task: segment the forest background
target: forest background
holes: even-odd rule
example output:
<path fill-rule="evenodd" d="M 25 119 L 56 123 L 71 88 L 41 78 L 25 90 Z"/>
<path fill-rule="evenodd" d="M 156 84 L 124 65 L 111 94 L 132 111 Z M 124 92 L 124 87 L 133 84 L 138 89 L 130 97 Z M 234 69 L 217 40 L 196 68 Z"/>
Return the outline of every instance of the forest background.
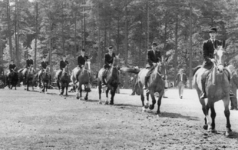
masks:
<path fill-rule="evenodd" d="M 184 68 L 186 73 L 191 81 L 192 77 L 192 68 L 202 63 L 203 59 L 202 54 L 202 45 L 203 41 L 209 38 L 208 31 L 211 27 L 218 27 L 218 39 L 223 41 L 226 51 L 230 52 L 229 62 L 233 63 L 238 69 L 237 49 L 238 43 L 238 0 L 0 0 L 0 60 L 1 66 L 7 69 L 10 60 L 13 59 L 19 69 L 24 67 L 29 53 L 36 62 L 34 68 L 39 69 L 41 60 L 43 55 L 47 55 L 47 60 L 49 61 L 52 74 L 59 68 L 59 62 L 62 55 L 66 54 L 72 70 L 77 64 L 77 57 L 83 47 L 86 51 L 86 54 L 92 57 L 92 71 L 94 76 L 103 65 L 103 58 L 109 45 L 113 45 L 116 53 L 120 54 L 120 62 L 122 66 L 137 66 L 141 68 L 145 67 L 147 50 L 150 48 L 152 42 L 158 42 L 158 48 L 168 62 L 166 66 L 167 72 L 167 79 L 173 83 L 175 76 L 180 68 Z M 125 87 L 129 80 L 129 75 L 122 75 Z M 191 87 L 191 82 L 189 82 L 189 87 Z"/>

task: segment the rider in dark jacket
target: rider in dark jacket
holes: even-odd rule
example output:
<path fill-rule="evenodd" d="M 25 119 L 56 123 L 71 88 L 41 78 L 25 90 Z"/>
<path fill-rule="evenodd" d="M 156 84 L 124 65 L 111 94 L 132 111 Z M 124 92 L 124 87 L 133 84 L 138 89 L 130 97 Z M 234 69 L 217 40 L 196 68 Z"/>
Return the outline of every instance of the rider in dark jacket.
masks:
<path fill-rule="evenodd" d="M 84 66 L 86 61 L 88 60 L 88 56 L 85 55 L 85 49 L 83 49 L 81 50 L 81 54 L 82 55 L 78 56 L 78 68 L 79 66 L 82 70 L 82 66 Z"/>
<path fill-rule="evenodd" d="M 210 38 L 211 39 L 206 40 L 203 44 L 203 54 L 204 60 L 203 65 L 202 67 L 209 70 L 212 67 L 214 60 L 215 62 L 214 57 L 214 52 L 216 48 L 217 50 L 218 45 L 221 45 L 221 41 L 217 40 L 216 37 L 217 33 L 217 29 L 215 28 L 211 28 L 209 32 Z M 205 88 L 206 75 L 204 75 L 202 79 L 202 91 L 200 97 L 202 99 L 203 99 L 207 97 L 206 95 Z"/>
<path fill-rule="evenodd" d="M 12 59 L 9 65 L 9 70 L 10 72 L 15 71 L 13 70 L 17 67 L 16 66 L 13 61 Z"/>
<path fill-rule="evenodd" d="M 115 55 L 116 56 L 114 52 L 113 51 L 113 46 L 109 46 L 108 49 L 108 53 L 105 54 L 104 59 L 104 67 L 105 71 L 102 78 L 103 78 L 103 83 L 102 83 L 104 87 L 106 85 L 106 81 L 105 81 L 107 74 L 108 71 L 112 65 Z"/>
<path fill-rule="evenodd" d="M 145 79 L 145 89 L 149 88 L 148 87 L 147 83 L 156 65 L 156 63 L 160 62 L 161 60 L 161 55 L 160 51 L 157 50 L 157 43 L 153 42 L 152 47 L 152 49 L 147 52 L 147 65 L 151 66 L 150 67 L 149 71 L 146 76 Z"/>

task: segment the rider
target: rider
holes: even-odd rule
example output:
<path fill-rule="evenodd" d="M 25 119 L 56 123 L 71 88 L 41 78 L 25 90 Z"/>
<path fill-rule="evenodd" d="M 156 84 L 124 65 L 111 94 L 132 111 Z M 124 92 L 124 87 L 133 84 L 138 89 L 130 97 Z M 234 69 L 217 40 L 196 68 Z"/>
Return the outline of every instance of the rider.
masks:
<path fill-rule="evenodd" d="M 9 66 L 9 72 L 13 72 L 16 67 L 16 66 L 13 61 L 14 60 L 11 60 Z"/>
<path fill-rule="evenodd" d="M 26 61 L 26 67 L 23 71 L 23 75 L 25 79 L 26 77 L 26 72 L 29 68 L 33 66 L 33 58 L 32 60 L 31 55 L 28 55 L 28 59 Z"/>
<path fill-rule="evenodd" d="M 161 55 L 160 51 L 157 50 L 157 44 L 158 43 L 154 42 L 152 44 L 152 49 L 147 52 L 147 64 L 146 66 L 150 65 L 149 66 L 149 71 L 146 76 L 145 79 L 145 89 L 148 89 L 148 87 L 147 83 L 156 65 L 156 63 L 160 62 L 161 60 Z"/>
<path fill-rule="evenodd" d="M 85 49 L 83 49 L 81 50 L 81 54 L 82 55 L 78 56 L 78 68 L 79 66 L 81 70 L 83 66 L 84 66 L 86 61 L 88 60 L 88 56 L 86 55 L 85 54 Z"/>
<path fill-rule="evenodd" d="M 48 62 L 46 60 L 46 56 L 43 56 L 42 59 L 41 65 L 41 69 L 38 74 L 38 78 L 40 82 L 41 76 L 44 70 L 46 70 L 47 66 L 48 66 Z"/>
<path fill-rule="evenodd" d="M 212 65 L 213 67 L 213 62 L 215 61 L 214 56 L 214 52 L 221 43 L 220 41 L 216 39 L 217 33 L 217 28 L 214 27 L 210 29 L 209 33 L 210 39 L 206 40 L 203 44 L 203 53 L 204 61 L 202 67 L 207 70 L 211 69 Z M 200 97 L 202 99 L 206 98 L 207 97 L 206 94 L 205 88 L 206 74 L 208 73 L 204 74 L 201 81 L 202 87 L 202 91 Z"/>
<path fill-rule="evenodd" d="M 107 74 L 107 73 L 110 68 L 111 67 L 115 56 L 116 56 L 114 52 L 113 51 L 113 46 L 109 46 L 108 49 L 108 53 L 105 54 L 104 58 L 105 62 L 104 60 L 104 66 L 105 72 L 104 72 L 102 77 L 103 81 L 102 85 L 103 84 L 104 87 L 106 84 L 106 80 L 105 82 Z"/>
<path fill-rule="evenodd" d="M 64 68 L 69 64 L 67 60 L 66 59 L 66 55 L 64 55 L 63 54 L 62 59 L 60 62 L 60 71 L 58 77 L 58 79 L 61 75 Z"/>

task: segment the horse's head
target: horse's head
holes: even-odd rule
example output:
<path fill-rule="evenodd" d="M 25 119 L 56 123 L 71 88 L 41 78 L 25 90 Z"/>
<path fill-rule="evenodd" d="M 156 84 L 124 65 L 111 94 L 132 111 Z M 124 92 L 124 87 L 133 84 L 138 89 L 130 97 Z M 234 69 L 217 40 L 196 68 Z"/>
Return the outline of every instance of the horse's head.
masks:
<path fill-rule="evenodd" d="M 114 57 L 112 67 L 118 67 L 118 66 L 120 59 L 119 58 L 120 54 L 119 54 Z"/>
<path fill-rule="evenodd" d="M 222 73 L 223 72 L 226 58 L 227 51 L 226 53 L 222 46 L 218 46 L 218 49 L 215 50 L 214 55 L 216 63 L 214 64 L 216 65 L 219 72 Z"/>
<path fill-rule="evenodd" d="M 68 66 L 67 64 L 65 68 L 63 68 L 62 73 L 64 75 L 68 73 Z"/>
<path fill-rule="evenodd" d="M 85 63 L 84 69 L 87 70 L 89 70 L 90 72 L 91 68 L 91 61 L 92 57 L 88 59 Z"/>

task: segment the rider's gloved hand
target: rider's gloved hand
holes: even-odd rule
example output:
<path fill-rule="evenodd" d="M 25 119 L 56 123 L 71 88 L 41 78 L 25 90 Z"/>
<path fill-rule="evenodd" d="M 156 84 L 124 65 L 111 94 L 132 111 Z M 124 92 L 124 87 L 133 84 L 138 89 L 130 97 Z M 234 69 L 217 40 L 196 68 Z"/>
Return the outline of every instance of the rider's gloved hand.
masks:
<path fill-rule="evenodd" d="M 156 64 L 157 63 L 153 63 L 154 67 Z"/>

